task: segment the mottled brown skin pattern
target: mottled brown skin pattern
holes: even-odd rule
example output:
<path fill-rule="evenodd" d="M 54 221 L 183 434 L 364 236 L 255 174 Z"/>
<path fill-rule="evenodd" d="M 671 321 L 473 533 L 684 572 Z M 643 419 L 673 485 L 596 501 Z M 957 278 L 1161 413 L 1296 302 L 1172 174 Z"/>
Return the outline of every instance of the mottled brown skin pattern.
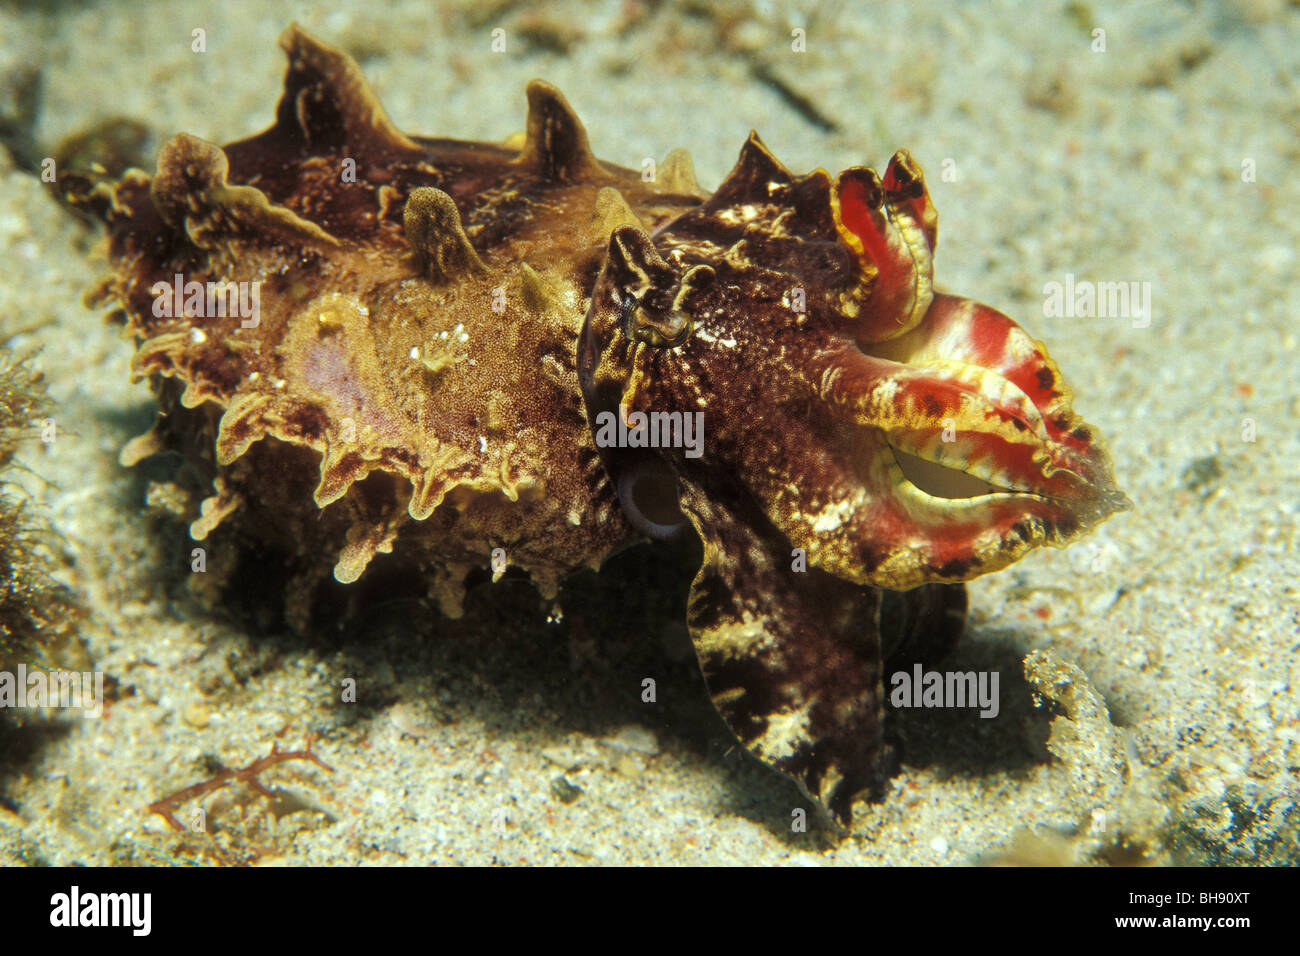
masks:
<path fill-rule="evenodd" d="M 181 133 L 165 145 L 154 176 L 133 169 L 115 183 L 75 183 L 67 198 L 107 222 L 113 271 L 100 290 L 139 347 L 132 368 L 156 386 L 159 423 L 122 450 L 125 464 L 172 449 L 212 487 L 190 532 L 257 541 L 292 556 L 291 623 L 307 629 L 318 583 L 356 581 L 373 562 L 418 573 L 447 614 L 459 614 L 467 572 L 487 567 L 495 549 L 552 595 L 560 578 L 650 534 L 666 537 L 694 528 L 705 555 L 690 597 L 689 624 L 717 708 L 743 743 L 848 822 L 856 796 L 880 792 L 896 764 L 884 732 L 881 631 L 899 635 L 911 655 L 938 656 L 962 631 L 965 581 L 1044 543 L 1063 544 L 1123 505 L 1104 453 L 1069 409 L 1070 395 L 1043 349 L 992 309 L 932 291 L 935 216 L 918 169 L 900 152 L 882 179 L 868 169 L 793 178 L 752 135 L 735 169 L 711 197 L 698 188 L 685 153 L 671 153 L 654 180 L 595 159 L 582 126 L 559 93 L 539 80 L 529 85 L 526 136 L 507 146 L 405 136 L 391 125 L 351 58 L 291 26 L 281 39 L 290 64 L 274 127 L 223 149 Z M 598 448 L 593 433 L 601 412 L 631 410 L 704 412 L 704 454 L 688 458 L 680 448 Z M 192 315 L 168 289 L 177 273 L 186 281 L 261 283 L 256 322 L 203 309 Z"/>
<path fill-rule="evenodd" d="M 404 526 L 421 522 L 408 556 L 426 563 L 431 590 L 450 614 L 459 612 L 463 574 L 497 546 L 552 593 L 559 576 L 599 561 L 632 537 L 606 485 L 588 433 L 574 370 L 575 345 L 584 301 L 604 254 L 599 190 L 614 186 L 651 228 L 699 202 L 689 173 L 648 185 L 633 171 L 594 163 L 584 132 L 558 93 L 540 82 L 529 88 L 529 141 L 524 151 L 486 144 L 407 138 L 390 125 L 350 59 L 291 28 L 282 39 L 292 62 L 274 128 L 222 149 L 181 134 L 163 147 L 156 176 L 130 175 L 117 187 L 107 211 L 115 273 L 106 290 L 122 302 L 129 330 L 142 344 L 133 366 L 136 375 L 173 378 L 186 384 L 179 405 L 221 415 L 214 446 L 224 488 L 205 508 L 218 515 L 237 499 L 261 527 L 290 514 L 283 539 L 297 538 L 298 516 L 315 520 L 316 504 L 334 513 L 317 548 L 341 581 L 355 580 L 373 555 L 391 548 Z M 152 285 L 177 273 L 189 280 L 262 281 L 259 327 L 244 330 L 236 318 L 156 319 Z M 309 447 L 320 461 L 319 478 L 305 500 L 288 501 L 264 480 L 269 461 L 246 458 L 254 441 Z M 406 201 L 421 186 L 450 196 L 475 263 L 448 254 L 435 214 Z M 190 434 L 200 423 L 165 406 L 161 432 Z M 129 462 L 175 441 L 157 433 L 124 452 Z M 353 484 L 371 474 L 395 476 L 370 492 Z M 355 163 L 355 182 L 344 181 L 345 161 Z M 350 418 L 357 439 L 349 442 L 342 426 Z"/>

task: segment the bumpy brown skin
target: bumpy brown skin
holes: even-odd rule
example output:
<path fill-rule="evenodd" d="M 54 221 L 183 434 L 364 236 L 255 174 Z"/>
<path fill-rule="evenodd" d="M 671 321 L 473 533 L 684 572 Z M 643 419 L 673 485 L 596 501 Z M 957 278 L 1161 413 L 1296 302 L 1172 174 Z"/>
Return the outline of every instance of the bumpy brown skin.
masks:
<path fill-rule="evenodd" d="M 410 138 L 393 128 L 351 58 L 291 27 L 281 39 L 291 62 L 275 126 L 259 136 L 221 148 L 181 133 L 162 148 L 156 176 L 132 173 L 97 201 L 108 223 L 114 273 L 104 289 L 122 304 L 128 331 L 140 342 L 134 374 L 184 383 L 183 393 L 165 386 L 160 427 L 123 451 L 126 463 L 185 439 L 195 453 L 208 441 L 177 438 L 214 427 L 219 489 L 191 530 L 201 540 L 234 510 L 247 512 L 260 533 L 327 560 L 338 581 L 355 581 L 374 555 L 401 543 L 404 559 L 420 562 L 445 611 L 459 612 L 464 574 L 498 547 L 551 593 L 559 576 L 602 559 L 634 537 L 610 493 L 586 427 L 574 366 L 574 344 L 610 229 L 629 221 L 655 227 L 701 201 L 687 162 L 672 158 L 654 184 L 629 170 L 598 163 L 588 149 L 585 132 L 559 93 L 542 82 L 530 84 L 527 139 L 521 151 L 496 145 Z M 157 318 L 153 286 L 178 274 L 191 281 L 261 282 L 258 327 L 243 329 L 240 317 Z M 303 497 L 302 468 L 320 470 Z"/>
<path fill-rule="evenodd" d="M 291 26 L 280 39 L 290 64 L 274 127 L 222 149 L 182 133 L 163 147 L 155 176 L 136 171 L 68 197 L 107 223 L 113 272 L 100 289 L 139 346 L 132 369 L 156 385 L 159 424 L 123 449 L 124 464 L 174 449 L 214 487 L 190 530 L 196 540 L 229 529 L 289 552 L 300 575 L 297 626 L 307 627 L 313 581 L 355 582 L 375 557 L 421 574 L 447 614 L 459 614 L 467 571 L 488 566 L 495 548 L 552 594 L 560 578 L 652 532 L 693 525 L 706 555 L 690 596 L 691 631 L 716 704 L 740 739 L 848 822 L 855 796 L 880 789 L 893 769 L 883 730 L 881 625 L 933 657 L 960 635 L 965 605 L 960 581 L 1008 563 L 1033 545 L 1064 543 L 1122 505 L 1104 454 L 1069 410 L 1069 396 L 1044 350 L 993 310 L 931 293 L 934 212 L 911 160 L 895 158 L 883 183 L 868 170 L 793 179 L 752 135 L 735 170 L 711 198 L 698 188 L 685 153 L 671 153 L 654 179 L 595 160 L 580 122 L 553 87 L 530 83 L 526 135 L 518 147 L 407 137 L 392 126 L 352 59 Z M 618 408 L 705 412 L 705 452 L 595 447 L 595 417 Z M 178 273 L 184 282 L 259 283 L 256 319 L 186 307 L 170 290 Z M 983 491 L 931 495 L 908 482 L 900 469 L 907 456 L 974 475 Z M 645 476 L 662 499 L 649 519 L 630 491 Z M 937 445 L 938 421 L 952 424 L 956 455 Z"/>

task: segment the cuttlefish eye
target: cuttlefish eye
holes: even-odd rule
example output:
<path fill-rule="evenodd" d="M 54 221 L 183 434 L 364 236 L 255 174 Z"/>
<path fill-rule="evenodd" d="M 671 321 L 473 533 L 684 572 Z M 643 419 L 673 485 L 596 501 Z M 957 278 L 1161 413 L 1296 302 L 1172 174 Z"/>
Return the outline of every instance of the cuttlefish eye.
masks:
<path fill-rule="evenodd" d="M 634 239 L 616 235 L 610 248 L 620 250 L 624 258 L 632 262 L 622 269 L 628 280 L 622 286 L 618 316 L 621 330 L 628 339 L 658 348 L 677 348 L 690 338 L 695 328 L 692 305 L 698 306 L 700 296 L 714 279 L 715 273 L 712 267 L 696 265 L 678 279 L 674 271 L 665 264 L 648 240 L 641 236 L 639 246 Z"/>
<path fill-rule="evenodd" d="M 625 452 L 618 461 L 615 484 L 616 493 L 624 514 L 638 530 L 655 540 L 673 540 L 682 534 L 689 525 L 679 506 L 680 488 L 675 474 L 668 464 L 657 456 Z"/>
<path fill-rule="evenodd" d="M 689 315 L 680 309 L 670 305 L 665 312 L 642 306 L 635 297 L 629 297 L 624 302 L 620 322 L 624 335 L 634 341 L 639 341 L 658 348 L 675 348 L 685 343 L 693 331 L 694 325 Z"/>

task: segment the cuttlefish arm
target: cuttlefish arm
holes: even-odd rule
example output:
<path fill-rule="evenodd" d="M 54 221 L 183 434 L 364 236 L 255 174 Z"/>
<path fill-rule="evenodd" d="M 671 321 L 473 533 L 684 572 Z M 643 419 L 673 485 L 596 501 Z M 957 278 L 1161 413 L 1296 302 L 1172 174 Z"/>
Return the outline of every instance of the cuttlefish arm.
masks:
<path fill-rule="evenodd" d="M 763 762 L 793 778 L 809 796 L 821 802 L 844 824 L 850 821 L 853 798 L 865 791 L 880 791 L 893 769 L 893 750 L 884 742 L 879 590 L 842 580 L 799 559 L 784 536 L 762 515 L 724 491 L 691 484 L 682 489 L 681 507 L 703 543 L 704 558 L 690 590 L 687 623 L 714 704 L 737 738 Z"/>

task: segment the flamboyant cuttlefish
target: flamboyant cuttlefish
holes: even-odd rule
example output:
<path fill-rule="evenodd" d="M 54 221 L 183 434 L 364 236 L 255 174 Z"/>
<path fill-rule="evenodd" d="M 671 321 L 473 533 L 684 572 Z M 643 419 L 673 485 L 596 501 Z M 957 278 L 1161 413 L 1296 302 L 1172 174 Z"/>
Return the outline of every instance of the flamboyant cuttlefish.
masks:
<path fill-rule="evenodd" d="M 111 182 L 69 176 L 64 195 L 108 224 L 112 273 L 98 289 L 138 345 L 132 370 L 153 383 L 161 406 L 156 427 L 123 448 L 125 465 L 162 450 L 179 451 L 211 490 L 190 527 L 192 538 L 234 533 L 294 555 L 296 626 L 309 627 L 313 583 L 357 580 L 374 560 L 416 570 L 447 614 L 458 614 L 470 569 L 524 568 L 548 595 L 565 575 L 640 539 L 695 531 L 705 555 L 689 596 L 689 628 L 715 704 L 740 741 L 847 822 L 855 796 L 880 792 L 893 764 L 883 731 L 881 629 L 909 636 L 916 654 L 944 649 L 961 631 L 966 603 L 961 582 L 1008 564 L 1039 544 L 1064 545 L 1127 504 L 1096 434 L 1070 410 L 1071 394 L 1044 348 L 1002 313 L 932 287 L 936 215 L 917 164 L 900 150 L 881 176 L 867 168 L 792 176 L 752 133 L 735 167 L 711 196 L 698 187 L 687 154 L 674 150 L 651 176 L 597 160 L 566 99 L 543 81 L 529 83 L 526 133 L 501 145 L 406 136 L 391 123 L 352 59 L 291 25 L 280 39 L 290 63 L 273 127 L 223 148 L 182 133 L 162 147 L 154 175 L 133 169 Z"/>

